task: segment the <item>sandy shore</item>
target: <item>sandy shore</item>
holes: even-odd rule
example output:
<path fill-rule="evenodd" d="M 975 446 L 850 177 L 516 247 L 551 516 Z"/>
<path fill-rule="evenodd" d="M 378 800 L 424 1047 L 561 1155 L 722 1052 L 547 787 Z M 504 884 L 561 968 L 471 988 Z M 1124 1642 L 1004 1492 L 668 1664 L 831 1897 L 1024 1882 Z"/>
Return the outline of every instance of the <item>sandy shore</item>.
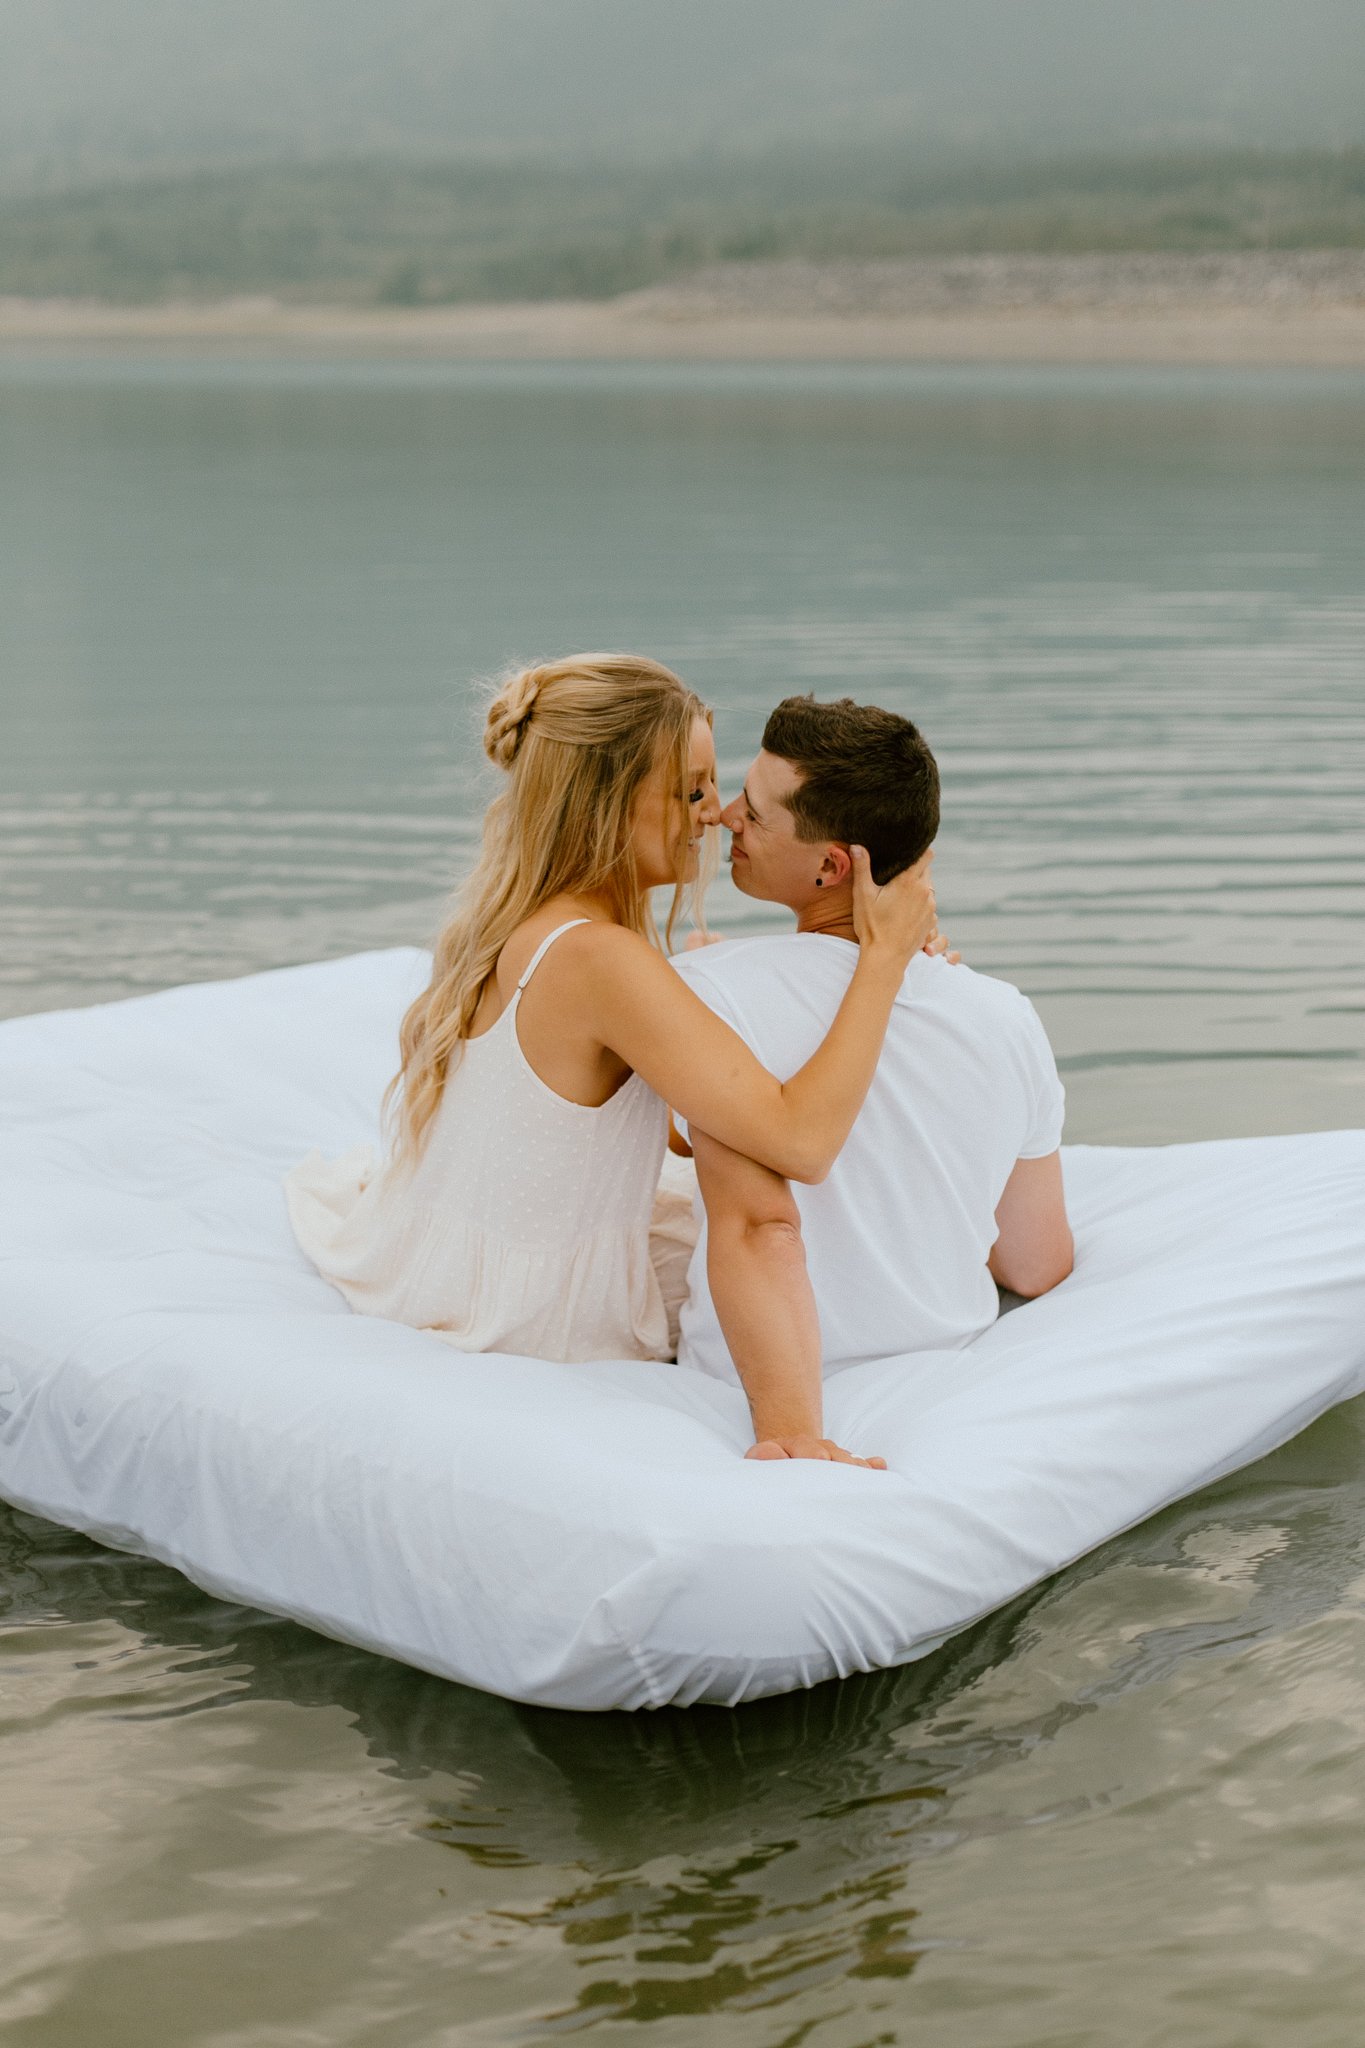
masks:
<path fill-rule="evenodd" d="M 1365 251 L 1307 251 L 1207 255 L 995 256 L 905 259 L 874 263 L 728 265 L 609 301 L 414 307 L 298 305 L 262 297 L 130 307 L 88 301 L 0 298 L 0 348 L 7 352 L 369 356 L 501 360 L 822 360 L 1365 367 Z"/>

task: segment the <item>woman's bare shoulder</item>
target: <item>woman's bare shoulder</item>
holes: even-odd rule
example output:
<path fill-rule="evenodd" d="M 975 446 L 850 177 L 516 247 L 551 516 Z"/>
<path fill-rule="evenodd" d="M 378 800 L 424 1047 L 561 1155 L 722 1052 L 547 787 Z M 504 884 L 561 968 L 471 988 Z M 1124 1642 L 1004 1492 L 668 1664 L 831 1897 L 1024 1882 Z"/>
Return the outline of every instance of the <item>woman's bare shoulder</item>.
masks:
<path fill-rule="evenodd" d="M 694 999 L 661 950 L 643 935 L 604 919 L 596 919 L 567 931 L 551 950 L 547 962 L 559 956 L 549 981 L 569 1004 L 583 1003 L 599 1023 L 606 1014 L 616 1015 L 618 1002 L 681 1003 L 686 1009 Z"/>
<path fill-rule="evenodd" d="M 510 935 L 498 962 L 499 981 L 507 979 L 514 985 L 543 941 L 564 926 L 549 949 L 535 978 L 570 989 L 575 983 L 616 982 L 653 972 L 665 966 L 660 954 L 643 936 L 599 915 L 588 917 L 578 906 L 545 906 Z"/>
<path fill-rule="evenodd" d="M 647 972 L 664 966 L 663 956 L 643 935 L 605 919 L 596 919 L 578 926 L 564 935 L 565 961 L 576 960 L 594 972 L 606 971 L 616 973 Z"/>

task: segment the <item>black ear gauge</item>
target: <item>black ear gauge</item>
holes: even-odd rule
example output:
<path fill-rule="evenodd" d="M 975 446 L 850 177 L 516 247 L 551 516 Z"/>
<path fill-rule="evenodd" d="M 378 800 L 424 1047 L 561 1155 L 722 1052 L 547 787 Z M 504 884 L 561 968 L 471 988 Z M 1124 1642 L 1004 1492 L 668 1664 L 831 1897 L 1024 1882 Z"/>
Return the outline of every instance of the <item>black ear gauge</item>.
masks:
<path fill-rule="evenodd" d="M 815 887 L 823 887 L 823 879 L 817 876 L 815 883 Z"/>

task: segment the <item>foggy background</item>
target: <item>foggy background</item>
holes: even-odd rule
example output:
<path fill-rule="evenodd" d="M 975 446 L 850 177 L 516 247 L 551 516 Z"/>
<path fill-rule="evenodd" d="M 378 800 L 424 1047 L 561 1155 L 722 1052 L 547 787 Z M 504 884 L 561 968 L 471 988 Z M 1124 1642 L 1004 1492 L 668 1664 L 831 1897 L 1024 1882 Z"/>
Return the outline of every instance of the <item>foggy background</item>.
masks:
<path fill-rule="evenodd" d="M 1354 0 L 1141 0 L 695 0 L 686 10 L 652 0 L 154 0 L 0 0 L 0 296 L 151 301 L 263 292 L 283 299 L 412 304 L 484 299 L 604 298 L 718 263 L 950 253 L 1365 249 L 1365 6 Z"/>
<path fill-rule="evenodd" d="M 1365 7 L 1353 0 L 951 0 L 693 0 L 684 8 L 642 0 L 140 0 L 4 0 L 0 8 L 0 171 L 9 185 L 216 163 L 389 152 L 515 158 L 552 152 L 644 159 L 708 150 L 894 144 L 931 156 L 1246 145 L 1335 147 L 1361 140 L 1365 121 Z"/>

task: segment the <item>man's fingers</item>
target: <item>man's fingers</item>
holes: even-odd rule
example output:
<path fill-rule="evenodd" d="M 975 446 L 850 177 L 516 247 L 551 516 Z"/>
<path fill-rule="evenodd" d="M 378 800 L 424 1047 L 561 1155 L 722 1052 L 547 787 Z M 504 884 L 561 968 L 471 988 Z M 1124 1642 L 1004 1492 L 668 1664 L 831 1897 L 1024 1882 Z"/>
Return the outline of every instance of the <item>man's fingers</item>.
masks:
<path fill-rule="evenodd" d="M 834 1462 L 870 1469 L 886 1470 L 886 1461 L 881 1458 L 863 1458 L 850 1453 L 831 1440 L 824 1440 L 829 1457 Z"/>
<path fill-rule="evenodd" d="M 827 1460 L 831 1453 L 822 1440 L 812 1438 L 760 1439 L 745 1453 L 746 1457 L 761 1461 L 794 1459 Z"/>
<path fill-rule="evenodd" d="M 832 1462 L 869 1469 L 886 1470 L 886 1461 L 881 1458 L 860 1458 L 847 1451 L 832 1440 L 806 1437 L 785 1439 L 759 1439 L 744 1454 L 746 1458 L 755 1461 L 799 1461 Z"/>

